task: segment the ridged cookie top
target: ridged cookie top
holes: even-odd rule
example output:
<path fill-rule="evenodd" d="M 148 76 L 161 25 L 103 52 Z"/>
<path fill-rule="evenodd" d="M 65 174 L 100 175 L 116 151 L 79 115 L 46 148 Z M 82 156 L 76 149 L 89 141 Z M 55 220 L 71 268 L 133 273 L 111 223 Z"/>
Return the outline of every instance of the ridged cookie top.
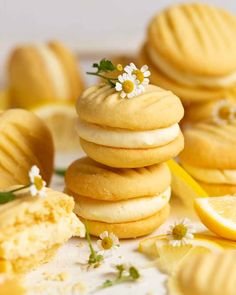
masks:
<path fill-rule="evenodd" d="M 236 18 L 228 12 L 210 5 L 197 3 L 186 4 L 177 5 L 171 6 L 155 17 L 151 22 L 148 29 L 148 42 L 159 54 L 174 66 L 187 72 L 208 75 L 224 75 L 236 71 Z"/>
<path fill-rule="evenodd" d="M 48 128 L 44 122 L 33 113 L 22 109 L 12 109 L 1 113 L 0 114 L 0 188 L 6 188 L 12 185 L 24 184 L 28 184 L 29 180 L 28 172 L 33 165 L 35 165 L 39 167 L 43 179 L 49 184 L 53 173 L 54 149 L 52 136 Z"/>
<path fill-rule="evenodd" d="M 178 122 L 182 119 L 184 112 L 182 105 L 178 97 L 173 94 L 172 92 L 165 90 L 153 85 L 149 85 L 144 93 L 131 99 L 122 99 L 119 93 L 115 91 L 115 89 L 106 84 L 98 84 L 100 85 L 93 86 L 87 89 L 78 100 L 76 109 L 79 115 L 80 119 L 88 122 L 110 127 L 120 128 L 134 130 L 149 130 L 166 127 Z"/>
<path fill-rule="evenodd" d="M 154 165 L 143 168 L 129 169 L 121 169 L 108 167 L 98 163 L 86 157 L 73 162 L 67 170 L 65 178 L 66 187 L 75 194 L 96 199 L 100 199 L 110 201 L 140 197 L 157 195 L 165 191 L 170 184 L 171 179 L 169 170 L 166 164 Z"/>
<path fill-rule="evenodd" d="M 236 143 L 236 125 L 227 125 L 219 126 L 211 124 L 205 123 L 199 123 L 184 131 L 185 143 L 185 147 L 179 156 L 181 160 L 191 165 L 207 168 L 230 169 L 236 169 L 236 155 L 235 151 Z"/>
<path fill-rule="evenodd" d="M 203 255 L 193 255 L 181 266 L 180 270 L 177 274 L 176 279 L 177 290 L 175 290 L 180 292 L 175 294 L 190 295 L 235 295 L 235 289 L 236 271 L 234 265 L 235 265 L 236 255 L 235 251 L 224 251 L 220 253 L 209 254 Z"/>

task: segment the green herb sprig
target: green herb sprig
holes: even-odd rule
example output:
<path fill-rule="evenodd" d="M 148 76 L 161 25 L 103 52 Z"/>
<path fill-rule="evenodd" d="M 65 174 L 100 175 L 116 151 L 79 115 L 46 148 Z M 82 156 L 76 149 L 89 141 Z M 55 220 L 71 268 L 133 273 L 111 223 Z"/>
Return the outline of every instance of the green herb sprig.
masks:
<path fill-rule="evenodd" d="M 90 251 L 90 253 L 88 261 L 89 266 L 91 266 L 95 268 L 99 267 L 102 262 L 104 259 L 103 255 L 99 254 L 98 252 L 94 250 L 91 240 L 90 235 L 87 225 L 85 221 L 86 236 L 86 240 L 87 240 Z"/>
<path fill-rule="evenodd" d="M 4 204 L 14 200 L 15 198 L 15 192 L 22 190 L 29 187 L 32 184 L 27 184 L 29 185 L 22 186 L 18 188 L 10 190 L 11 191 L 6 191 L 0 192 L 0 204 Z"/>
<path fill-rule="evenodd" d="M 96 72 L 87 72 L 88 75 L 91 75 L 99 77 L 107 81 L 111 86 L 111 87 L 115 87 L 116 83 L 118 80 L 118 78 L 110 77 L 109 77 L 103 74 L 106 73 L 113 72 L 118 69 L 117 68 L 111 61 L 104 58 L 98 63 L 94 63 L 92 67 L 96 69 Z"/>
<path fill-rule="evenodd" d="M 139 280 L 138 279 L 140 278 L 140 274 L 136 267 L 132 266 L 129 267 L 127 271 L 126 267 L 122 264 L 118 265 L 116 265 L 117 275 L 115 279 L 113 280 L 106 280 L 102 285 L 100 288 L 106 288 L 119 284 L 126 282 Z"/>

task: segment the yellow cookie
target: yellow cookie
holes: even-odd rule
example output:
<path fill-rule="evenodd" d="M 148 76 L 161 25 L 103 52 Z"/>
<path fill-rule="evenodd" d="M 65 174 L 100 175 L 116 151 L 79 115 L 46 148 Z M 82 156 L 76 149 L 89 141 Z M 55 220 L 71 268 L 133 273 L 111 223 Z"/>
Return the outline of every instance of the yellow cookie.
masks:
<path fill-rule="evenodd" d="M 236 192 L 236 157 L 234 152 L 236 143 L 236 139 L 235 135 L 236 131 L 236 126 L 228 124 L 219 126 L 205 123 L 198 123 L 200 124 L 193 125 L 192 128 L 186 129 L 184 133 L 185 139 L 185 147 L 183 151 L 180 155 L 180 159 L 183 166 L 196 180 L 198 180 L 205 190 L 211 195 L 231 194 Z"/>
<path fill-rule="evenodd" d="M 122 99 L 119 93 L 108 85 L 101 84 L 87 89 L 80 98 L 77 103 L 77 110 L 79 117 L 76 127 L 81 140 L 82 149 L 93 159 L 106 165 L 119 168 L 133 168 L 146 166 L 165 161 L 178 154 L 183 149 L 183 138 L 178 124 L 183 116 L 183 108 L 178 98 L 172 93 L 155 86 L 149 85 L 145 92 L 131 99 Z"/>
<path fill-rule="evenodd" d="M 49 184 L 53 172 L 54 152 L 54 148 L 51 134 L 44 122 L 32 113 L 21 109 L 13 109 L 0 113 L 0 172 L 1 176 L 0 181 L 0 188 L 5 188 L 17 184 L 28 184 L 29 182 L 28 172 L 33 165 L 37 165 L 41 172 L 43 179 Z"/>
<path fill-rule="evenodd" d="M 235 89 L 236 75 L 236 59 L 234 53 L 236 49 L 236 18 L 231 14 L 222 9 L 207 4 L 199 3 L 185 3 L 171 6 L 155 16 L 151 21 L 148 27 L 145 53 L 148 57 L 151 72 L 156 72 L 151 77 L 152 81 L 165 88 L 171 90 L 181 97 L 185 103 L 224 98 L 221 94 L 230 89 Z"/>
<path fill-rule="evenodd" d="M 62 44 L 60 42 L 52 41 L 47 44 L 35 45 L 26 45 L 17 47 L 10 55 L 8 65 L 8 76 L 10 92 L 11 104 L 14 107 L 18 107 L 29 108 L 46 102 L 67 101 L 73 101 L 78 98 L 79 95 L 83 89 L 83 84 L 79 73 L 77 67 L 75 59 L 71 52 Z"/>
<path fill-rule="evenodd" d="M 138 64 L 141 65 L 146 64 L 149 66 L 151 73 L 150 79 L 153 85 L 157 85 L 164 88 L 172 91 L 178 95 L 185 106 L 194 103 L 200 103 L 208 101 L 213 101 L 221 99 L 229 96 L 234 89 L 217 88 L 206 88 L 199 86 L 187 86 L 179 83 L 169 77 L 163 73 L 156 67 L 153 64 L 146 52 L 146 44 L 141 50 L 139 55 Z"/>
<path fill-rule="evenodd" d="M 236 111 L 235 104 L 235 99 L 233 98 L 229 98 L 227 99 L 223 99 L 215 101 L 203 103 L 192 105 L 186 108 L 186 115 L 184 119 L 185 122 L 195 123 L 202 122 L 214 123 L 218 124 L 222 123 L 223 124 L 227 124 L 231 121 L 235 121 L 235 109 Z"/>
<path fill-rule="evenodd" d="M 120 223 L 107 223 L 89 220 L 84 220 L 82 217 L 81 220 L 82 222 L 86 222 L 91 235 L 98 236 L 104 231 L 112 232 L 120 238 L 122 239 L 135 238 L 149 234 L 159 227 L 159 226 L 163 224 L 168 217 L 169 213 L 169 205 L 166 205 L 165 207 L 153 215 L 147 218 L 140 220 L 132 222 Z"/>
<path fill-rule="evenodd" d="M 83 225 L 73 212 L 74 207 L 74 203 L 73 199 L 65 194 L 46 188 L 46 196 L 42 198 L 38 197 L 32 197 L 28 189 L 23 190 L 18 192 L 16 197 L 13 201 L 0 205 L 0 269 L 4 272 L 12 271 L 17 273 L 24 272 L 36 267 L 47 260 L 52 257 L 58 247 L 66 242 L 73 236 L 85 236 L 85 230 Z"/>
<path fill-rule="evenodd" d="M 177 156 L 184 146 L 184 139 L 182 133 L 180 133 L 177 138 L 173 141 L 163 146 L 155 148 L 137 149 L 114 148 L 95 144 L 81 139 L 80 140 L 81 145 L 84 150 L 88 156 L 99 162 L 112 167 L 121 168 L 137 168 L 152 165 L 166 161 L 173 157 Z"/>
<path fill-rule="evenodd" d="M 214 253 L 191 256 L 191 259 L 187 259 L 182 265 L 181 267 L 174 276 L 170 278 L 168 284 L 169 290 L 168 294 L 173 295 L 222 295 L 220 294 L 229 295 L 235 295 L 235 286 L 236 272 L 234 266 L 234 262 L 236 258 L 235 251 L 224 251 L 219 253 Z"/>
<path fill-rule="evenodd" d="M 66 171 L 65 182 L 67 189 L 76 195 L 87 197 L 99 200 L 110 201 L 115 201 L 141 197 L 158 195 L 167 189 L 170 185 L 171 179 L 169 170 L 166 164 L 154 165 L 142 168 L 132 169 L 115 169 L 96 162 L 86 157 L 73 162 Z"/>

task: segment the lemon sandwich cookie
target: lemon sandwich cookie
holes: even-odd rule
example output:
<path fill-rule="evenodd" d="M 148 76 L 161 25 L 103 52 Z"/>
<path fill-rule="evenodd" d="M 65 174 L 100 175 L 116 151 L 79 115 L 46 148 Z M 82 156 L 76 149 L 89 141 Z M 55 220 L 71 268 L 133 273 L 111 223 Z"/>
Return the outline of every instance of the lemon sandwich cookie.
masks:
<path fill-rule="evenodd" d="M 148 85 L 149 79 L 144 76 L 150 74 L 147 65 L 138 70 L 132 62 L 130 65 L 125 67 L 124 72 L 116 78 L 107 79 L 110 83 L 96 85 L 85 90 L 77 102 L 76 108 L 79 117 L 77 121 L 77 129 L 80 139 L 81 145 L 87 155 L 96 161 L 112 167 L 123 168 L 131 168 L 142 167 L 162 162 L 174 157 L 183 149 L 184 141 L 178 123 L 182 119 L 184 112 L 182 105 L 178 97 L 171 92 L 165 90 L 153 85 Z"/>
<path fill-rule="evenodd" d="M 28 172 L 32 165 L 37 165 L 40 169 L 43 177 L 48 185 L 49 184 L 53 173 L 54 153 L 54 146 L 52 137 L 50 131 L 44 122 L 34 114 L 28 111 L 21 109 L 12 109 L 0 113 L 0 176 L 1 174 L 0 183 L 0 189 L 19 184 L 26 184 L 28 180 Z"/>
<path fill-rule="evenodd" d="M 166 164 L 158 164 L 142 168 L 124 169 L 126 168 L 112 168 L 96 162 L 86 157 L 73 162 L 68 169 L 65 176 L 66 193 L 73 196 L 75 201 L 75 213 L 79 216 L 82 221 L 86 221 L 91 234 L 97 236 L 105 230 L 115 233 L 120 238 L 133 238 L 145 235 L 150 233 L 160 226 L 166 219 L 169 213 L 170 185 L 171 179 L 169 170 Z"/>
<path fill-rule="evenodd" d="M 182 100 L 184 104 L 195 103 L 226 98 L 232 91 L 235 92 L 236 84 L 236 59 L 235 55 L 236 45 L 236 17 L 225 10 L 206 4 L 200 3 L 186 3 L 171 6 L 155 16 L 151 21 L 148 27 L 147 34 L 147 40 L 140 53 L 140 63 L 149 65 L 152 73 L 151 82 L 176 93 Z"/>
<path fill-rule="evenodd" d="M 37 44 L 17 46 L 11 53 L 7 67 L 8 71 L 8 81 L 10 106 L 24 108 L 29 110 L 35 113 L 45 121 L 52 133 L 57 150 L 62 151 L 66 151 L 78 148 L 79 145 L 76 139 L 76 134 L 74 126 L 76 115 L 74 103 L 84 89 L 84 85 L 79 68 L 77 59 L 70 50 L 61 43 L 57 41 L 51 41 L 46 44 Z"/>
<path fill-rule="evenodd" d="M 236 143 L 236 139 L 235 135 L 236 131 L 236 125 L 227 124 L 225 125 L 219 125 L 204 123 L 199 123 L 184 131 L 185 141 L 185 147 L 183 151 L 179 156 L 181 163 L 188 173 L 195 178 L 200 184 L 211 196 L 215 196 L 229 194 L 234 194 L 236 191 L 236 159 L 234 151 Z"/>

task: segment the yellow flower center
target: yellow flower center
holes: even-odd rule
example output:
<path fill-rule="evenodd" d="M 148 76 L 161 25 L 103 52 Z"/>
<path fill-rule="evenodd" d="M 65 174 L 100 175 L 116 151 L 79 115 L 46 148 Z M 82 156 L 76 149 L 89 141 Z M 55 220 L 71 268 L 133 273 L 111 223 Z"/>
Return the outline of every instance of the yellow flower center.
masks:
<path fill-rule="evenodd" d="M 230 107 L 228 106 L 223 106 L 219 109 L 218 114 L 218 115 L 221 119 L 226 120 L 229 118 L 230 112 Z"/>
<path fill-rule="evenodd" d="M 137 69 L 138 70 L 135 70 L 131 73 L 135 75 L 136 75 L 137 80 L 141 83 L 142 83 L 144 79 L 144 75 L 142 71 Z"/>
<path fill-rule="evenodd" d="M 182 224 L 179 224 L 175 226 L 172 231 L 173 238 L 176 240 L 182 240 L 185 236 L 187 233 L 187 228 L 186 226 Z"/>
<path fill-rule="evenodd" d="M 34 184 L 37 190 L 39 191 L 43 188 L 44 184 L 43 183 L 43 179 L 41 177 L 37 176 L 35 176 L 34 179 Z"/>
<path fill-rule="evenodd" d="M 123 70 L 123 66 L 121 64 L 117 64 L 116 69 L 117 67 L 117 70 L 121 72 Z"/>
<path fill-rule="evenodd" d="M 107 250 L 113 247 L 113 241 L 110 237 L 106 237 L 102 239 L 102 245 L 103 249 Z"/>
<path fill-rule="evenodd" d="M 133 82 L 129 80 L 125 80 L 122 85 L 122 88 L 125 93 L 131 93 L 134 89 L 134 84 Z"/>

